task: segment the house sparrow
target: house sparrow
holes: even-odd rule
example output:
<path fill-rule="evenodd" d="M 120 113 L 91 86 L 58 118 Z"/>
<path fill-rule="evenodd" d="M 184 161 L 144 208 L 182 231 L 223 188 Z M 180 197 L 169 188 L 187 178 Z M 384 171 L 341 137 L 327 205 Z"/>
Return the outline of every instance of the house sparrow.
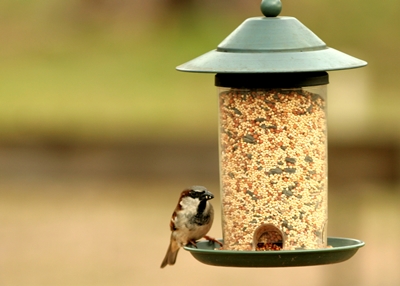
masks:
<path fill-rule="evenodd" d="M 167 264 L 171 265 L 175 264 L 178 252 L 180 248 L 188 244 L 194 245 L 196 248 L 196 240 L 197 240 L 203 237 L 210 241 L 216 242 L 222 246 L 221 243 L 213 238 L 206 236 L 211 227 L 213 222 L 214 212 L 213 208 L 209 200 L 215 197 L 204 186 L 193 186 L 181 192 L 178 203 L 173 213 L 170 224 L 171 234 L 170 243 L 165 257 L 160 268 L 164 268 Z"/>

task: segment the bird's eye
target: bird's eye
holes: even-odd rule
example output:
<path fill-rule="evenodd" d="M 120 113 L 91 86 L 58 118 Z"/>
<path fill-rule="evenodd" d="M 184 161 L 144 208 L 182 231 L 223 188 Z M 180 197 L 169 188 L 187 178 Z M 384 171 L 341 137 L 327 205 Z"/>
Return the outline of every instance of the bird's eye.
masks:
<path fill-rule="evenodd" d="M 194 190 L 190 191 L 189 195 L 191 196 L 189 197 L 196 198 L 200 198 L 203 193 L 204 195 L 204 191 L 192 191 Z"/>

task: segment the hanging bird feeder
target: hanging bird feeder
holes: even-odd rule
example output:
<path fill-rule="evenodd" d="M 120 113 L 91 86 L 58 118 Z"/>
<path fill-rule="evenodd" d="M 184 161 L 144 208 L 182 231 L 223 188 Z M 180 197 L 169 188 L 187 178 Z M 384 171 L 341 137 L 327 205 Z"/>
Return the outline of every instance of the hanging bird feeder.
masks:
<path fill-rule="evenodd" d="M 368 63 L 326 46 L 324 42 L 295 18 L 278 16 L 281 10 L 281 2 L 276 0 L 263 0 L 260 8 L 265 17 L 248 18 L 212 51 L 177 67 L 178 71 L 206 73 L 215 73 L 215 84 L 218 88 L 219 104 L 220 181 L 222 210 L 223 248 L 203 242 L 198 243 L 196 248 L 190 246 L 184 247 L 199 261 L 211 265 L 245 267 L 270 267 L 314 265 L 336 263 L 349 259 L 364 244 L 361 240 L 327 237 L 328 207 L 327 168 L 327 97 L 328 71 L 357 68 Z"/>

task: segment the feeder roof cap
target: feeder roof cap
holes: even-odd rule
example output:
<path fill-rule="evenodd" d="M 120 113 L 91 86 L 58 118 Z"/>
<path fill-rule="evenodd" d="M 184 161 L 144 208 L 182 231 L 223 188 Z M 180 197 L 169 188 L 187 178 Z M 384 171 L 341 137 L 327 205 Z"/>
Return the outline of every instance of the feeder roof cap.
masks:
<path fill-rule="evenodd" d="M 280 1 L 273 0 L 261 2 L 261 7 L 264 17 L 254 17 L 246 20 L 213 50 L 177 67 L 178 71 L 214 73 L 274 73 L 328 71 L 355 68 L 365 66 L 366 62 L 330 48 L 310 30 L 295 18 L 278 16 L 281 9 Z"/>

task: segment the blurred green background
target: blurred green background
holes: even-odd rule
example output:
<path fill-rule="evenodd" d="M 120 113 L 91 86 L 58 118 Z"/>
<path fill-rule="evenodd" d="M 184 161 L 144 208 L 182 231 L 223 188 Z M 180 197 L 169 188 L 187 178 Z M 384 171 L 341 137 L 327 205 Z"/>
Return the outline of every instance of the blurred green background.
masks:
<path fill-rule="evenodd" d="M 239 284 L 268 282 L 279 285 L 400 285 L 398 249 L 400 193 L 399 189 L 400 59 L 398 52 L 400 44 L 400 1 L 390 0 L 381 2 L 332 0 L 283 1 L 282 15 L 295 16 L 331 47 L 367 61 L 369 66 L 361 69 L 331 72 L 329 90 L 329 235 L 359 238 L 367 244 L 348 262 L 330 266 L 287 269 L 240 269 L 218 268 L 201 265 L 182 249 L 176 266 L 161 270 L 159 266 L 167 248 L 169 236 L 168 222 L 179 193 L 184 187 L 194 184 L 206 185 L 216 196 L 213 204 L 219 213 L 217 126 L 217 103 L 213 75 L 179 73 L 174 70 L 176 66 L 213 49 L 247 17 L 260 16 L 259 1 L 229 0 L 81 0 L 57 1 L 1 0 L 0 8 L 0 285 L 175 285 L 178 278 L 179 284 L 204 285 Z M 221 237 L 220 215 L 209 235 Z"/>

